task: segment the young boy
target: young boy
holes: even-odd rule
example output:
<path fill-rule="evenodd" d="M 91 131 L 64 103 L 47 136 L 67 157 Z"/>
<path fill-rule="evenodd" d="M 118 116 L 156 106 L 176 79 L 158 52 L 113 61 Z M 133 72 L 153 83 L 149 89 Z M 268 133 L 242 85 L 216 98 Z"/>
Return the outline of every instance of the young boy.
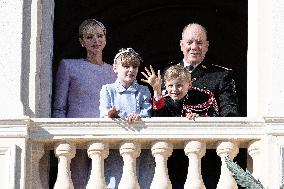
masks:
<path fill-rule="evenodd" d="M 137 121 L 144 117 L 150 117 L 152 108 L 151 101 L 151 94 L 147 86 L 139 85 L 136 80 L 138 69 L 142 60 L 138 53 L 136 53 L 131 47 L 126 49 L 122 49 L 115 55 L 113 69 L 117 76 L 117 80 L 111 84 L 107 84 L 103 86 L 100 92 L 100 117 L 120 118 L 124 119 L 129 122 Z"/>
<path fill-rule="evenodd" d="M 154 92 L 153 103 L 153 108 L 154 116 L 159 117 L 186 117 L 193 120 L 200 115 L 201 116 L 211 116 L 218 115 L 218 107 L 215 99 L 213 93 L 205 89 L 191 88 L 191 77 L 190 72 L 181 65 L 174 65 L 166 70 L 164 74 L 164 79 L 165 85 L 167 92 L 167 96 L 162 96 L 161 87 L 162 82 L 161 79 L 160 70 L 156 75 L 151 65 L 150 70 L 145 68 L 146 73 L 142 72 L 147 80 L 142 80 L 152 86 Z M 188 159 L 185 155 L 183 150 L 179 149 L 175 149 L 172 154 L 167 163 L 169 172 L 169 176 L 171 180 L 173 188 L 179 189 L 180 188 L 184 188 L 184 184 L 186 180 L 187 175 L 187 171 Z"/>
<path fill-rule="evenodd" d="M 165 86 L 168 94 L 166 96 L 162 96 L 161 86 L 162 82 L 160 72 L 158 70 L 157 77 L 151 65 L 150 70 L 145 68 L 146 73 L 142 72 L 147 80 L 143 79 L 141 81 L 145 82 L 151 85 L 153 89 L 154 93 L 153 102 L 153 112 L 155 117 L 186 117 L 189 119 L 194 119 L 199 116 L 197 113 L 193 113 L 190 109 L 186 108 L 190 101 L 187 94 L 191 86 L 191 76 L 189 72 L 180 65 L 176 65 L 167 69 L 164 74 Z"/>

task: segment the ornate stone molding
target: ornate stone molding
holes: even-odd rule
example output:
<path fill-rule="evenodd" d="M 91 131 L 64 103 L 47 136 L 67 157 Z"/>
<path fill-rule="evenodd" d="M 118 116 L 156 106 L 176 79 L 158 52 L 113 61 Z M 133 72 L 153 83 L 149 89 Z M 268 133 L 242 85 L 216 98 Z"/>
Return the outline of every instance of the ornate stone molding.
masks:
<path fill-rule="evenodd" d="M 15 188 L 19 187 L 19 181 L 20 177 L 17 173 L 18 169 L 19 168 L 17 163 L 19 157 L 17 153 L 17 146 L 15 145 L 1 145 L 0 143 L 0 160 L 1 160 L 0 164 L 1 188 Z"/>
<path fill-rule="evenodd" d="M 185 118 L 146 118 L 139 122 L 132 124 L 128 124 L 121 120 L 103 118 L 83 119 L 67 119 L 32 119 L 33 126 L 30 129 L 30 135 L 31 139 L 52 139 L 73 138 L 91 138 L 89 139 L 98 138 L 121 138 L 122 136 L 130 139 L 138 137 L 142 138 L 153 139 L 166 137 L 181 138 L 209 138 L 207 139 L 215 138 L 224 139 L 231 136 L 235 138 L 246 138 L 257 139 L 265 133 L 265 125 L 263 119 L 235 118 L 199 118 L 195 121 L 192 121 Z"/>
<path fill-rule="evenodd" d="M 0 119 L 0 138 L 24 138 L 28 137 L 28 129 L 30 122 L 30 120 L 28 119 Z"/>

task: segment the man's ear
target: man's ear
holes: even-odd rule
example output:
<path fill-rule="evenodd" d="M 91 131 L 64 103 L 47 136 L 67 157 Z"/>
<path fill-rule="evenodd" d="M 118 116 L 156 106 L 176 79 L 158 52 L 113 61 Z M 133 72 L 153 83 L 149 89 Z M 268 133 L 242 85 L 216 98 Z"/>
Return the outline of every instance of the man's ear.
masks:
<path fill-rule="evenodd" d="M 206 53 L 207 53 L 209 46 L 209 41 L 207 41 L 206 46 Z"/>
<path fill-rule="evenodd" d="M 182 52 L 183 44 L 183 40 L 181 38 L 180 43 L 180 48 Z"/>

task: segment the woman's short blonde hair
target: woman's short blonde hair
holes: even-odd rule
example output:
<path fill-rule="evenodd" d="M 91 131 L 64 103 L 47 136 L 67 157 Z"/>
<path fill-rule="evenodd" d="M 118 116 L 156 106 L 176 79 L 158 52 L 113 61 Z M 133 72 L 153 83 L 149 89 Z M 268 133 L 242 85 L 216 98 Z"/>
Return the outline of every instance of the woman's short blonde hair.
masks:
<path fill-rule="evenodd" d="M 104 25 L 99 21 L 95 19 L 87 19 L 83 21 L 80 25 L 78 31 L 79 29 L 78 33 L 79 31 L 79 38 L 81 38 L 82 40 L 83 36 L 84 31 L 85 31 L 90 28 L 92 27 L 99 26 L 103 31 L 106 36 L 106 29 Z"/>

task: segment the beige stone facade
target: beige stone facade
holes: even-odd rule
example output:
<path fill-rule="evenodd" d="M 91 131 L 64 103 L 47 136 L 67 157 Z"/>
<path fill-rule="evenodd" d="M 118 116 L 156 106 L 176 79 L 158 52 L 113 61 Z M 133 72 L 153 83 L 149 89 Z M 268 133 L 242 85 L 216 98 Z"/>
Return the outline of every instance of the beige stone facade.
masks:
<path fill-rule="evenodd" d="M 103 176 L 103 161 L 107 157 L 109 149 L 120 149 L 124 160 L 125 171 L 118 188 L 139 188 L 135 173 L 135 160 L 139 155 L 141 149 L 151 149 L 157 165 L 151 188 L 160 189 L 172 188 L 165 164 L 173 149 L 183 149 L 190 160 L 189 168 L 194 174 L 189 174 L 185 183 L 185 188 L 205 188 L 200 172 L 200 160 L 203 156 L 206 149 L 216 149 L 216 153 L 223 159 L 227 153 L 233 159 L 238 153 L 239 148 L 247 148 L 249 156 L 248 161 L 248 166 L 253 175 L 263 183 L 266 189 L 277 189 L 284 180 L 283 162 L 284 130 L 284 84 L 284 63 L 284 1 L 278 0 L 248 0 L 248 75 L 247 108 L 248 116 L 244 118 L 200 118 L 195 121 L 189 121 L 184 118 L 147 118 L 136 124 L 127 125 L 122 121 L 116 121 L 109 119 L 50 119 L 52 84 L 53 28 L 54 4 L 53 0 L 0 0 L 0 84 L 2 88 L 0 95 L 0 168 L 1 188 L 23 188 L 33 189 L 48 188 L 48 151 L 54 149 L 57 157 L 60 159 L 57 180 L 54 188 L 73 188 L 70 169 L 70 160 L 75 156 L 75 149 L 88 149 L 92 163 L 99 166 L 94 172 L 88 183 L 87 188 L 106 188 Z M 222 189 L 237 188 L 236 184 L 227 168 L 222 163 L 220 179 L 217 188 Z"/>

